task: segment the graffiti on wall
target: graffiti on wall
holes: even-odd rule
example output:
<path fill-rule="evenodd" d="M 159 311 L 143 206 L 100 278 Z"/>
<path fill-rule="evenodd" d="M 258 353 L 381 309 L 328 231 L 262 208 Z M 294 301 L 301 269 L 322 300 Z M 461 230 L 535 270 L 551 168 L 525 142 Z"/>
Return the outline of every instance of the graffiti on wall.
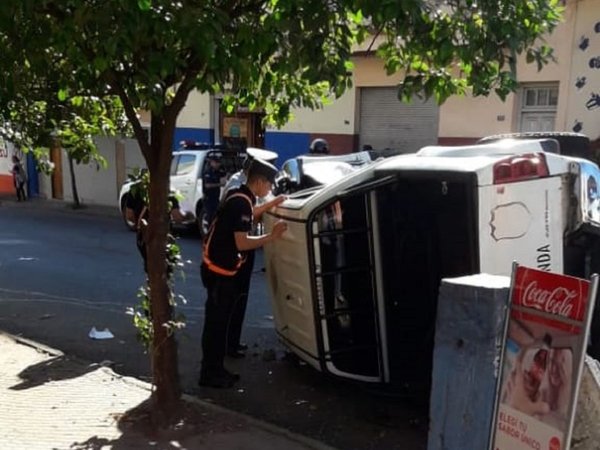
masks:
<path fill-rule="evenodd" d="M 600 86 L 594 86 L 589 81 L 598 79 L 600 67 L 600 35 L 600 21 L 596 21 L 592 26 L 588 26 L 583 29 L 583 33 L 579 39 L 575 51 L 580 53 L 582 64 L 578 66 L 586 73 L 577 74 L 574 83 L 575 92 L 580 94 L 582 99 L 582 105 L 585 109 L 582 108 L 580 114 L 584 116 L 583 111 L 596 111 L 600 110 Z M 582 117 L 578 117 L 573 120 L 572 131 L 577 132 L 586 132 L 590 133 L 593 130 L 586 130 L 585 122 Z M 583 60 L 587 61 L 587 68 L 584 64 Z"/>

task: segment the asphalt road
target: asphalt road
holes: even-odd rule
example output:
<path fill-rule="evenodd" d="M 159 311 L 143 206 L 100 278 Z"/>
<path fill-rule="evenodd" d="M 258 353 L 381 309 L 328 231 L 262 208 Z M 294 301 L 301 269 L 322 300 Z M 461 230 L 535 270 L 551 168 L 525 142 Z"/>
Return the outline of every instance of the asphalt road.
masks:
<path fill-rule="evenodd" d="M 0 203 L 0 329 L 38 341 L 67 353 L 92 362 L 109 361 L 118 373 L 149 380 L 149 358 L 136 340 L 134 328 L 125 310 L 137 303 L 136 291 L 145 280 L 133 233 L 126 230 L 115 208 L 93 207 L 75 211 L 60 202 L 37 200 L 23 203 L 3 199 Z M 200 239 L 192 233 L 180 232 L 179 237 L 183 257 L 187 262 L 184 277 L 177 280 L 176 291 L 188 300 L 178 309 L 186 315 L 187 327 L 179 336 L 180 378 L 185 392 L 309 436 L 341 449 L 426 449 L 427 415 L 423 404 L 367 386 L 332 379 L 289 357 L 278 342 L 274 331 L 261 254 L 257 256 L 243 338 L 250 346 L 249 355 L 243 360 L 227 361 L 228 366 L 241 374 L 242 380 L 233 390 L 199 388 L 196 384 L 201 357 L 199 344 L 203 320 L 205 294 L 199 277 Z M 92 328 L 111 330 L 115 339 L 93 340 L 87 336 Z"/>

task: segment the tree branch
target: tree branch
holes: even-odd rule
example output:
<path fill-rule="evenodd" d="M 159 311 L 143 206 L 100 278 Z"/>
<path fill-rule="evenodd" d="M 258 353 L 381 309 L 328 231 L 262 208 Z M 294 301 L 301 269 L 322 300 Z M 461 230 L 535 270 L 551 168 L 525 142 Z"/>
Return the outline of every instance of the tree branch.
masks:
<path fill-rule="evenodd" d="M 183 108 L 188 97 L 194 86 L 194 82 L 196 78 L 202 70 L 201 68 L 190 68 L 184 76 L 184 78 L 177 89 L 173 100 L 170 105 L 165 106 L 164 113 L 164 120 L 167 127 L 172 121 L 174 126 L 178 114 Z"/>
<path fill-rule="evenodd" d="M 151 153 L 151 149 L 145 132 L 140 122 L 136 111 L 123 87 L 119 81 L 118 77 L 113 70 L 109 70 L 105 72 L 105 74 L 111 88 L 122 101 L 126 116 L 129 120 L 142 152 L 147 161 Z"/>

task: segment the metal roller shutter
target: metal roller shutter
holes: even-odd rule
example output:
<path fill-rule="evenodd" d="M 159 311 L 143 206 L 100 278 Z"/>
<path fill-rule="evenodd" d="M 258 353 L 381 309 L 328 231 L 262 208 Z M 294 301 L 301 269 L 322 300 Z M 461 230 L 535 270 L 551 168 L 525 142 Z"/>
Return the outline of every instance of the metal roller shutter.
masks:
<path fill-rule="evenodd" d="M 396 152 L 405 153 L 415 152 L 424 146 L 437 144 L 438 136 L 439 108 L 433 99 L 426 102 L 416 98 L 409 104 L 400 102 L 397 97 L 397 89 L 393 87 L 360 88 L 360 111 L 359 140 L 361 149 L 365 144 L 371 145 L 375 150 L 391 149 Z"/>

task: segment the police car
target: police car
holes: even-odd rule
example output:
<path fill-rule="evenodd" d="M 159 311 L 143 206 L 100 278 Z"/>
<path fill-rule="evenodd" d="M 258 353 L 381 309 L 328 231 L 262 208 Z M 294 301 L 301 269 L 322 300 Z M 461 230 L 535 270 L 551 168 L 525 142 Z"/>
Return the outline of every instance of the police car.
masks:
<path fill-rule="evenodd" d="M 267 213 L 264 220 L 267 231 L 276 220 L 285 220 L 289 228 L 282 238 L 265 247 L 265 262 L 277 334 L 290 351 L 320 371 L 349 379 L 402 386 L 430 378 L 438 289 L 442 278 L 481 273 L 510 275 L 513 261 L 544 270 L 584 277 L 600 270 L 600 205 L 598 191 L 600 171 L 595 162 L 570 155 L 576 153 L 556 140 L 532 136 L 528 140 L 498 137 L 476 145 L 451 147 L 431 146 L 412 154 L 393 156 L 366 166 L 328 185 L 294 192 L 285 202 Z M 592 330 L 598 340 L 599 330 Z"/>
<path fill-rule="evenodd" d="M 190 213 L 190 220 L 182 225 L 197 226 L 200 232 L 204 231 L 207 225 L 204 220 L 203 207 L 202 177 L 204 172 L 208 167 L 208 159 L 213 155 L 221 161 L 221 166 L 229 176 L 241 169 L 243 162 L 247 155 L 272 162 L 277 159 L 277 153 L 262 149 L 250 147 L 243 149 L 237 149 L 217 144 L 207 144 L 188 141 L 183 141 L 179 149 L 173 153 L 170 175 L 170 189 L 178 194 L 180 209 L 185 213 Z M 121 187 L 119 197 L 119 206 L 124 222 L 129 229 L 134 230 L 136 225 L 133 221 L 127 220 L 125 207 L 132 187 L 136 180 L 131 178 Z"/>

